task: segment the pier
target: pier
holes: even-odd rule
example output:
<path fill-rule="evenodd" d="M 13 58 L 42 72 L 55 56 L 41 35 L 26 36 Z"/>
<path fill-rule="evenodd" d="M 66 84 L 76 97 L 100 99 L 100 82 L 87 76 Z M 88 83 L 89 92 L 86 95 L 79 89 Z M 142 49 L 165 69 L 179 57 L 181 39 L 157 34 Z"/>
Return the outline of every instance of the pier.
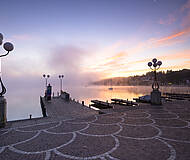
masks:
<path fill-rule="evenodd" d="M 162 106 L 153 106 L 149 104 L 145 104 L 140 103 L 138 107 L 128 107 L 117 104 L 115 108 L 104 109 L 104 114 L 100 114 L 86 106 L 74 101 L 67 102 L 60 98 L 54 98 L 49 102 L 45 102 L 47 117 L 9 122 L 6 127 L 0 129 L 0 159 L 6 160 L 21 159 L 25 159 L 30 160 L 34 159 L 41 160 L 68 160 L 73 159 L 81 160 L 86 159 L 105 160 L 123 160 L 127 159 L 132 160 L 136 159 L 147 160 L 151 159 L 158 160 L 188 160 L 190 156 L 189 147 L 190 149 L 190 101 L 180 101 L 164 102 Z M 106 114 L 106 110 L 110 110 Z"/>
<path fill-rule="evenodd" d="M 83 104 L 78 102 L 74 100 L 65 101 L 63 98 L 59 97 L 60 98 L 52 98 L 52 100 L 50 101 L 44 101 L 46 110 L 48 117 L 55 118 L 70 118 L 85 117 L 93 115 L 98 114 L 98 112 L 92 109 L 87 106 L 83 105 Z"/>

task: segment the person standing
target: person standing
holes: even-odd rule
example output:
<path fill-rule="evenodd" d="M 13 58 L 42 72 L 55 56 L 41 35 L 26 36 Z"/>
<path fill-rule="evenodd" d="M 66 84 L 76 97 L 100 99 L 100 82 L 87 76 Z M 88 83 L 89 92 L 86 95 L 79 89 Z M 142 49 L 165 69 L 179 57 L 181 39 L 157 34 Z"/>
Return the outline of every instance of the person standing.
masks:
<path fill-rule="evenodd" d="M 52 86 L 49 84 L 48 83 L 47 90 L 47 100 L 50 101 L 51 99 L 52 90 Z"/>

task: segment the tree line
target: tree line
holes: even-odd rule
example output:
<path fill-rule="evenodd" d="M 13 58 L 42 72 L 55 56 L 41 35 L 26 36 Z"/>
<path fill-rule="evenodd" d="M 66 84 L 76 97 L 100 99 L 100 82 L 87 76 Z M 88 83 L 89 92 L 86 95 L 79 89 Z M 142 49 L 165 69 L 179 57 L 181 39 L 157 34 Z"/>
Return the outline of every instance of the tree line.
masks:
<path fill-rule="evenodd" d="M 146 74 L 127 77 L 117 77 L 105 79 L 91 83 L 94 85 L 98 85 L 117 86 L 130 86 L 139 85 L 151 85 L 154 79 L 154 72 L 147 72 Z M 170 70 L 157 72 L 157 79 L 160 85 L 166 86 L 171 85 L 185 85 L 190 86 L 190 69 L 182 69 L 184 70 L 174 71 Z"/>

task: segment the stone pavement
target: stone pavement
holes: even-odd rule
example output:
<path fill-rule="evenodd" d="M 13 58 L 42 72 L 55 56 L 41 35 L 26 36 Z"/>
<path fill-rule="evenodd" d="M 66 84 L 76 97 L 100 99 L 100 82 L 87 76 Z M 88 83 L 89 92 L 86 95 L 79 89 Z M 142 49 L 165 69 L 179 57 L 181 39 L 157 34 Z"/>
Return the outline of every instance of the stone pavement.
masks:
<path fill-rule="evenodd" d="M 78 160 L 130 160 L 190 160 L 190 102 L 179 101 L 164 103 L 163 108 L 147 105 L 141 105 L 137 108 L 120 107 L 117 111 L 111 112 L 107 114 L 93 115 L 78 118 L 64 119 L 66 118 L 52 119 L 44 118 L 44 122 L 40 119 L 39 123 L 27 125 L 22 125 L 15 127 L 9 125 L 5 128 L 0 130 L 0 160 L 69 160 L 73 159 Z"/>
<path fill-rule="evenodd" d="M 73 118 L 80 117 L 84 117 L 92 115 L 99 113 L 98 112 L 86 106 L 83 106 L 82 104 L 72 100 L 68 102 L 65 101 L 61 98 L 52 98 L 51 102 L 45 102 L 45 106 L 47 111 L 48 117 L 56 118 L 61 117 Z"/>

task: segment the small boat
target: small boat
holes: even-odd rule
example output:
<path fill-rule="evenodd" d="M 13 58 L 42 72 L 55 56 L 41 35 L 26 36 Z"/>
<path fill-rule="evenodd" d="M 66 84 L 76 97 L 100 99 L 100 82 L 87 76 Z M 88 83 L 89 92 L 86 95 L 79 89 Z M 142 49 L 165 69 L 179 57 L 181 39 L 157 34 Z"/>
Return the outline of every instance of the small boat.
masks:
<path fill-rule="evenodd" d="M 112 90 L 113 90 L 112 83 L 112 78 L 111 80 L 111 84 L 110 88 L 107 89 Z"/>

